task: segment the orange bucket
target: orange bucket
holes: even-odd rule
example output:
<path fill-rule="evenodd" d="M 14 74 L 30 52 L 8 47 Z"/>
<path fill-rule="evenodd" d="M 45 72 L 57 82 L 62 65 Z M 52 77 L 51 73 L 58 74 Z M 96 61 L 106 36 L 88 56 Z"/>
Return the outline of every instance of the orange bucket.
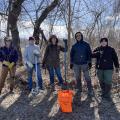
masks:
<path fill-rule="evenodd" d="M 59 91 L 58 92 L 58 101 L 62 112 L 72 112 L 72 103 L 73 95 L 73 91 L 71 90 L 61 90 Z"/>

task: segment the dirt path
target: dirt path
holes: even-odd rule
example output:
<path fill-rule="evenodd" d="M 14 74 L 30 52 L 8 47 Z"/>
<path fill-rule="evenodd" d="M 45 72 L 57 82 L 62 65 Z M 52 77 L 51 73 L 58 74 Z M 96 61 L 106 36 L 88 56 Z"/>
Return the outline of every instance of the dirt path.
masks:
<path fill-rule="evenodd" d="M 71 113 L 62 113 L 59 108 L 59 106 L 57 101 L 57 97 L 48 91 L 44 94 L 41 94 L 35 97 L 31 98 L 24 92 L 16 93 L 11 95 L 6 93 L 2 99 L 0 101 L 0 120 L 120 120 L 120 102 L 120 98 L 114 98 L 114 102 L 119 102 L 119 103 L 113 104 L 106 103 L 102 102 L 101 104 L 97 104 L 96 100 L 92 101 L 91 101 L 86 98 L 86 94 L 83 94 L 82 97 L 81 105 L 79 106 L 73 103 L 73 112 Z"/>
<path fill-rule="evenodd" d="M 16 89 L 14 94 L 9 94 L 4 88 L 3 92 L 4 94 L 2 99 L 0 99 L 0 120 L 120 120 L 120 93 L 115 95 L 113 95 L 113 102 L 116 104 L 105 103 L 104 101 L 100 101 L 100 99 L 97 95 L 91 102 L 90 100 L 86 98 L 86 94 L 85 91 L 82 95 L 82 98 L 81 105 L 79 106 L 74 103 L 73 104 L 73 112 L 71 113 L 62 113 L 59 107 L 57 100 L 57 95 L 53 95 L 50 91 L 48 91 L 44 94 L 41 94 L 35 97 L 31 98 L 29 96 L 25 91 L 25 87 L 20 85 L 20 84 L 19 82 L 16 83 L 19 84 L 17 87 L 19 88 L 18 90 Z M 26 75 L 24 74 L 22 74 L 22 78 L 26 80 Z M 48 82 L 48 75 L 46 78 L 44 77 Z M 100 103 L 98 104 L 96 100 L 99 100 Z M 95 93 L 98 94 L 98 92 Z"/>

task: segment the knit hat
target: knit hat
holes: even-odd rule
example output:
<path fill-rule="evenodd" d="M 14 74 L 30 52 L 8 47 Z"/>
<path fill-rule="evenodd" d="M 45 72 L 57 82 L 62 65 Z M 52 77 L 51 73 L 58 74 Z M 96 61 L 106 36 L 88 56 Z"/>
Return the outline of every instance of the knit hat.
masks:
<path fill-rule="evenodd" d="M 108 43 L 108 38 L 101 38 L 100 43 L 104 41 Z"/>
<path fill-rule="evenodd" d="M 29 42 L 31 40 L 35 40 L 34 37 L 29 37 Z"/>

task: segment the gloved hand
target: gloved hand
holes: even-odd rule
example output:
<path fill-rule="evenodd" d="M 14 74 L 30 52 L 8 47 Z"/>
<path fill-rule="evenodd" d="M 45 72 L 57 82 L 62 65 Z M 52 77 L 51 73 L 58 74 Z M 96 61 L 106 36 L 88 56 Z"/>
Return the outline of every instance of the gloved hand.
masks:
<path fill-rule="evenodd" d="M 66 80 L 67 83 L 71 83 L 73 81 L 71 80 Z"/>
<path fill-rule="evenodd" d="M 69 41 L 67 39 L 63 39 L 63 41 L 65 45 L 65 52 L 67 52 L 68 48 L 67 42 Z"/>
<path fill-rule="evenodd" d="M 67 42 L 68 40 L 67 39 L 63 39 L 65 46 L 67 46 Z"/>
<path fill-rule="evenodd" d="M 34 50 L 33 53 L 34 55 L 39 56 L 40 54 L 38 50 Z"/>
<path fill-rule="evenodd" d="M 42 63 L 42 68 L 45 69 L 46 69 L 46 67 L 45 63 Z"/>
<path fill-rule="evenodd" d="M 11 63 L 7 61 L 3 61 L 3 65 L 7 66 L 7 68 L 10 64 Z"/>
<path fill-rule="evenodd" d="M 118 73 L 119 73 L 119 68 L 116 68 L 115 72 Z"/>
<path fill-rule="evenodd" d="M 92 63 L 90 63 L 92 62 L 88 63 L 88 69 L 91 69 L 92 67 Z"/>
<path fill-rule="evenodd" d="M 12 63 L 10 63 L 8 67 L 9 67 L 10 71 L 12 69 L 15 64 L 13 61 Z"/>
<path fill-rule="evenodd" d="M 73 64 L 70 64 L 70 69 L 73 69 Z"/>
<path fill-rule="evenodd" d="M 26 63 L 29 68 L 33 68 L 33 64 L 31 62 L 27 61 Z"/>

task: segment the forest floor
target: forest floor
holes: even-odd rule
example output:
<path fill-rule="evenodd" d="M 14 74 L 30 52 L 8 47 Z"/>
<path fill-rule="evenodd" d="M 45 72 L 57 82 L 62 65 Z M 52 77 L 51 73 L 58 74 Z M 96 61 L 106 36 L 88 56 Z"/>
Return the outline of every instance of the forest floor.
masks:
<path fill-rule="evenodd" d="M 108 102 L 101 100 L 98 87 L 94 87 L 95 95 L 97 97 L 93 97 L 92 100 L 88 99 L 85 90 L 84 91 L 81 96 L 81 101 L 79 105 L 73 102 L 73 112 L 71 113 L 64 113 L 60 110 L 57 98 L 57 94 L 53 94 L 49 89 L 46 89 L 46 92 L 43 94 L 38 94 L 37 96 L 31 97 L 30 96 L 25 89 L 26 89 L 26 85 L 25 85 L 20 82 L 20 78 L 26 80 L 26 74 L 24 71 L 24 75 L 22 72 L 22 78 L 20 76 L 18 79 L 19 81 L 16 82 L 16 87 L 14 91 L 14 94 L 9 94 L 7 87 L 8 82 L 7 84 L 6 82 L 6 87 L 4 88 L 2 93 L 2 97 L 0 100 L 0 120 L 120 120 L 120 90 L 119 92 L 116 86 L 116 88 L 112 95 L 113 101 L 114 102 Z M 48 76 L 43 75 L 45 76 L 43 76 L 45 83 L 43 84 L 47 84 L 48 80 Z M 85 88 L 85 85 L 82 87 Z"/>

